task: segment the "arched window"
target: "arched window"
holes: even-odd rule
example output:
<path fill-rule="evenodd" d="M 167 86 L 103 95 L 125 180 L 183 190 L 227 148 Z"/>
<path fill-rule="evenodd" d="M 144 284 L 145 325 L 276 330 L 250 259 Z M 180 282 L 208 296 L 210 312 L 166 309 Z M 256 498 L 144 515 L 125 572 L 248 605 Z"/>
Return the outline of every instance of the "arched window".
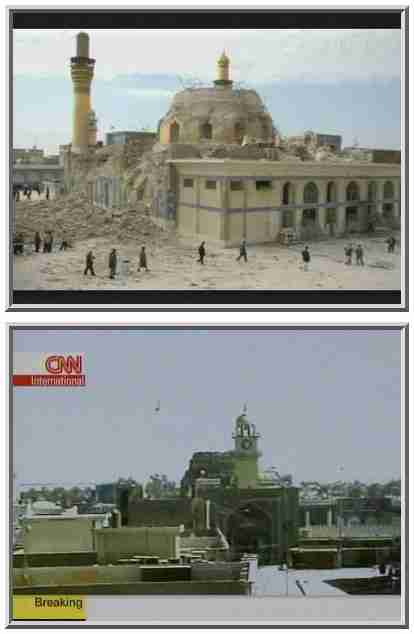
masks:
<path fill-rule="evenodd" d="M 234 130 L 235 139 L 237 143 L 242 143 L 245 132 L 245 127 L 243 123 L 241 122 L 236 122 Z"/>
<path fill-rule="evenodd" d="M 174 143 L 179 141 L 180 133 L 180 125 L 175 121 L 171 124 L 170 129 L 170 143 Z"/>
<path fill-rule="evenodd" d="M 319 192 L 317 186 L 313 182 L 306 184 L 306 185 L 304 189 L 304 203 L 318 203 L 319 196 Z"/>
<path fill-rule="evenodd" d="M 377 186 L 375 182 L 370 182 L 368 185 L 368 200 L 371 201 L 375 201 L 377 197 Z"/>
<path fill-rule="evenodd" d="M 284 184 L 282 192 L 282 203 L 285 204 L 290 204 L 294 202 L 294 192 L 292 184 L 288 182 Z"/>
<path fill-rule="evenodd" d="M 327 202 L 329 203 L 336 202 L 336 186 L 334 182 L 329 182 L 327 186 Z"/>
<path fill-rule="evenodd" d="M 212 139 L 212 126 L 208 121 L 201 126 L 200 133 L 200 137 L 201 139 L 210 140 Z"/>
<path fill-rule="evenodd" d="M 348 184 L 348 185 L 346 189 L 346 200 L 349 201 L 358 201 L 359 199 L 359 187 L 357 183 L 353 181 Z"/>
<path fill-rule="evenodd" d="M 384 185 L 383 198 L 386 199 L 393 199 L 394 197 L 394 186 L 392 182 L 391 181 L 387 181 Z"/>

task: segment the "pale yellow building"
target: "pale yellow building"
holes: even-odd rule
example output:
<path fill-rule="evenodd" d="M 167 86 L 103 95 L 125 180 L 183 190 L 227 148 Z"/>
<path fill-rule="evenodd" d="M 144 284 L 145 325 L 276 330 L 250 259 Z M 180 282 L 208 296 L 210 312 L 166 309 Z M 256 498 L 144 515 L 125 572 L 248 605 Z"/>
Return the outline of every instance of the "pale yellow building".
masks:
<path fill-rule="evenodd" d="M 310 239 L 320 236 L 340 236 L 369 229 L 370 223 L 379 223 L 396 228 L 400 222 L 400 165 L 379 163 L 295 161 L 207 159 L 170 160 L 173 188 L 176 198 L 176 224 L 181 235 L 206 239 L 228 246 L 235 246 L 244 238 L 250 243 L 276 242 L 284 231 L 292 231 L 298 239 Z"/>

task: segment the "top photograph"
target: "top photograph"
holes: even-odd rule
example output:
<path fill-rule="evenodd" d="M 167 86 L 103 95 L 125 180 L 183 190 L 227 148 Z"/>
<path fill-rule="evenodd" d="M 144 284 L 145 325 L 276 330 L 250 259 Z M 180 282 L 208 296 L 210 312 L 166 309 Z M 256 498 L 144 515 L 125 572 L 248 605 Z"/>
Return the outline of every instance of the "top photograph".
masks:
<path fill-rule="evenodd" d="M 10 31 L 9 122 L 10 178 L 9 249 L 10 310 L 69 306 L 132 309 L 316 309 L 405 309 L 406 260 L 405 213 L 405 93 L 406 89 L 404 12 L 393 10 L 379 29 L 365 25 L 341 28 L 342 17 L 338 13 L 337 28 L 309 28 L 302 19 L 302 28 L 203 28 L 203 12 L 198 11 L 199 28 L 36 28 L 37 20 L 23 19 L 25 12 L 14 11 Z M 69 27 L 83 22 L 80 11 L 77 20 L 66 20 Z"/>

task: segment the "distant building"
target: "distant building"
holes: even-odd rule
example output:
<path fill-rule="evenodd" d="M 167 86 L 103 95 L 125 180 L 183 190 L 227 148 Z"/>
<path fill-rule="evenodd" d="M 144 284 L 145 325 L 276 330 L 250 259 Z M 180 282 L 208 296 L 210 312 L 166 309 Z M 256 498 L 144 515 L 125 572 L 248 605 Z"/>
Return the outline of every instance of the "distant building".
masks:
<path fill-rule="evenodd" d="M 29 149 L 17 148 L 13 148 L 13 163 L 42 163 L 44 158 L 44 149 L 38 149 L 35 145 L 34 147 Z"/>
<path fill-rule="evenodd" d="M 136 131 L 114 131 L 106 134 L 106 145 L 124 145 L 130 141 L 140 140 L 139 141 L 145 140 L 152 144 L 156 142 L 157 138 L 157 134 L 152 132 Z"/>
<path fill-rule="evenodd" d="M 213 528 L 219 528 L 228 540 L 233 555 L 237 556 L 245 552 L 258 553 L 261 562 L 274 563 L 287 561 L 289 549 L 297 543 L 299 522 L 298 511 L 298 488 L 293 486 L 284 486 L 272 485 L 259 474 L 259 435 L 254 424 L 248 421 L 245 410 L 236 420 L 235 429 L 233 434 L 234 450 L 225 452 L 198 452 L 194 454 L 181 482 L 182 493 L 195 499 L 200 498 L 209 500 L 209 525 Z"/>

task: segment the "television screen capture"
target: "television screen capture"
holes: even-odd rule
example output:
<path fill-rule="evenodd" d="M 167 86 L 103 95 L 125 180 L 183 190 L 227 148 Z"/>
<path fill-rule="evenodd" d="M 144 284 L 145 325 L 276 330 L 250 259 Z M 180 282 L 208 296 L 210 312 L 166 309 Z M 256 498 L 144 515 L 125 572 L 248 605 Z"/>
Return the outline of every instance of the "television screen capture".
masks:
<path fill-rule="evenodd" d="M 240 328 L 70 329 L 15 327 L 12 334 L 12 371 L 11 470 L 13 474 L 12 559 L 12 591 L 15 602 L 33 597 L 32 619 L 45 600 L 52 610 L 64 595 L 68 610 L 75 608 L 78 597 L 86 597 L 108 615 L 119 614 L 120 597 L 152 595 L 175 597 L 174 605 L 186 610 L 180 598 L 204 595 L 237 598 L 243 603 L 273 597 L 272 610 L 284 599 L 372 597 L 379 609 L 391 597 L 401 599 L 401 584 L 404 580 L 404 477 L 402 471 L 402 361 L 400 329 L 303 328 L 247 329 Z M 139 617 L 141 601 L 125 604 Z"/>
<path fill-rule="evenodd" d="M 13 288 L 17 291 L 65 290 L 78 291 L 199 291 L 232 290 L 397 291 L 401 290 L 401 124 L 401 29 L 175 29 L 78 29 L 13 29 Z"/>

